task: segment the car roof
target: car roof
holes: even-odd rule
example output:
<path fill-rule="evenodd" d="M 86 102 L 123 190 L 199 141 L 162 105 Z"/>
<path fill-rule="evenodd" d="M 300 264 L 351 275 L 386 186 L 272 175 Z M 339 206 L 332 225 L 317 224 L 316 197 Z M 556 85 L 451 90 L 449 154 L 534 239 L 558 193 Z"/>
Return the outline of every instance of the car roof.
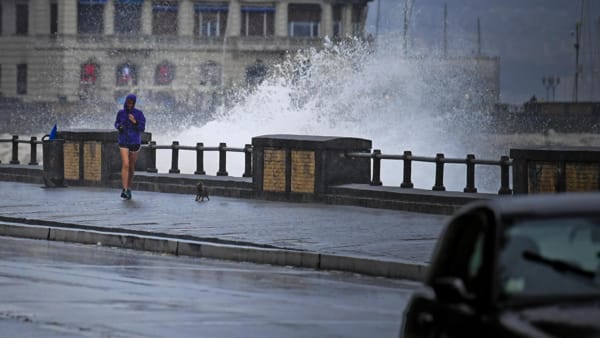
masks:
<path fill-rule="evenodd" d="M 501 217 L 522 216 L 553 216 L 571 214 L 598 214 L 600 217 L 600 192 L 591 192 L 589 193 L 551 193 L 531 195 L 522 195 L 500 196 L 489 200 L 476 202 L 470 204 L 465 207 L 465 212 L 477 208 L 488 208 Z"/>

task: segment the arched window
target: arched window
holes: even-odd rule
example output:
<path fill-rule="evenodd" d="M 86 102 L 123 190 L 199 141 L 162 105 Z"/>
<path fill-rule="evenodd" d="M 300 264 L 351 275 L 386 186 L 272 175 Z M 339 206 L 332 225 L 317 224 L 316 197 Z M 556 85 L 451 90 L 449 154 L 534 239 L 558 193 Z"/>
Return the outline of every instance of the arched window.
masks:
<path fill-rule="evenodd" d="M 217 86 L 221 84 L 221 66 L 217 63 L 213 61 L 207 61 L 203 66 L 202 64 L 201 73 L 200 84 L 203 85 Z"/>
<path fill-rule="evenodd" d="M 96 84 L 99 75 L 99 71 L 100 69 L 99 65 L 93 62 L 89 61 L 88 62 L 81 65 L 80 76 L 80 82 L 83 84 L 93 85 Z"/>
<path fill-rule="evenodd" d="M 171 84 L 175 77 L 175 66 L 167 61 L 165 61 L 157 65 L 155 72 L 155 83 L 158 85 L 167 85 Z"/>
<path fill-rule="evenodd" d="M 117 86 L 137 85 L 138 79 L 137 73 L 138 74 L 136 65 L 129 62 L 121 64 L 117 67 L 116 74 L 116 82 Z"/>

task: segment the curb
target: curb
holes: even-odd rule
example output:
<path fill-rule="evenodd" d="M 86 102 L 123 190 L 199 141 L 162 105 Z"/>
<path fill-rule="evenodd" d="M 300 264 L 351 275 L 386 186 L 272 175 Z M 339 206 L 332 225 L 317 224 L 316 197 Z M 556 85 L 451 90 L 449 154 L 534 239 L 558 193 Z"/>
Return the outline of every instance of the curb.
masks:
<path fill-rule="evenodd" d="M 277 248 L 268 248 L 239 245 L 213 243 L 194 240 L 161 237 L 148 234 L 136 234 L 78 228 L 42 225 L 20 224 L 0 222 L 0 236 L 16 237 L 43 240 L 68 242 L 92 245 L 98 245 L 182 256 L 198 257 L 283 266 L 289 266 L 319 270 L 335 270 L 396 279 L 405 279 L 423 282 L 428 265 L 387 260 L 326 254 Z"/>

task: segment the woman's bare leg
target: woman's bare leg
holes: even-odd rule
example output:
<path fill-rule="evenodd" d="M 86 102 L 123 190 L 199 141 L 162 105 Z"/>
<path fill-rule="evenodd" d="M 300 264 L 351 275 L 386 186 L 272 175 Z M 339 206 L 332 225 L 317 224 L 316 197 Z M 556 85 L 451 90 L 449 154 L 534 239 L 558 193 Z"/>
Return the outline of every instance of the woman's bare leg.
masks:
<path fill-rule="evenodd" d="M 129 161 L 128 180 L 128 185 L 126 189 L 131 189 L 132 184 L 133 182 L 133 178 L 135 169 L 135 165 L 138 157 L 138 152 L 129 152 Z"/>
<path fill-rule="evenodd" d="M 128 189 L 130 184 L 130 155 L 129 149 L 125 148 L 119 148 L 122 162 L 121 176 L 122 178 L 122 185 L 123 189 Z"/>

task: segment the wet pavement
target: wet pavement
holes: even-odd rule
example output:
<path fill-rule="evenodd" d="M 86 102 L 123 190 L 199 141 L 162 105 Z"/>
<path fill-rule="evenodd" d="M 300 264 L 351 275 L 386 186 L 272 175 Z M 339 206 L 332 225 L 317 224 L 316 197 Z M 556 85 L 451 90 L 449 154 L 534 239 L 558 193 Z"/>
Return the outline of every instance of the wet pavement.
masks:
<path fill-rule="evenodd" d="M 0 221 L 19 222 L 23 220 L 59 226 L 63 224 L 100 227 L 121 230 L 139 231 L 149 235 L 199 239 L 210 239 L 272 246 L 281 248 L 344 256 L 361 257 L 418 264 L 424 264 L 428 262 L 447 216 L 415 213 L 391 210 L 309 203 L 294 203 L 230 198 L 211 196 L 210 201 L 196 202 L 193 195 L 133 191 L 133 200 L 127 201 L 119 199 L 120 190 L 94 187 L 43 188 L 39 185 L 11 182 L 0 182 Z"/>
<path fill-rule="evenodd" d="M 419 283 L 364 276 L 348 273 L 233 262 L 200 258 L 181 257 L 79 244 L 0 237 L 0 332 L 3 337 L 262 337 L 396 337 L 400 328 L 402 312 L 409 297 Z"/>

